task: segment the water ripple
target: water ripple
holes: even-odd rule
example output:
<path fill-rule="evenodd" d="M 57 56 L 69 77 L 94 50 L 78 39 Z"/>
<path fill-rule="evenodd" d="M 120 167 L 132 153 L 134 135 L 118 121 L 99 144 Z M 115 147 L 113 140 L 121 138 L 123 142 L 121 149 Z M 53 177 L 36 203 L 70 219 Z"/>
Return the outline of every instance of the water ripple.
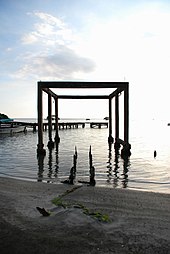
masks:
<path fill-rule="evenodd" d="M 37 134 L 33 134 L 30 130 L 25 134 L 19 134 L 12 136 L 0 136 L 0 175 L 3 176 L 12 177 L 34 181 L 52 182 L 55 183 L 68 179 L 72 165 L 73 167 L 73 157 L 76 145 L 78 154 L 76 178 L 76 182 L 80 181 L 89 181 L 89 147 L 92 146 L 93 163 L 95 170 L 96 185 L 101 186 L 117 188 L 126 188 L 170 193 L 170 158 L 168 150 L 166 146 L 160 145 L 161 150 L 158 150 L 158 155 L 155 160 L 153 156 L 153 148 L 150 144 L 144 143 L 143 138 L 132 138 L 132 154 L 130 158 L 125 160 L 121 158 L 120 154 L 115 153 L 114 146 L 109 147 L 107 142 L 108 134 L 108 129 L 92 129 L 88 128 L 82 129 L 78 129 L 60 130 L 59 132 L 61 141 L 59 145 L 52 150 L 46 149 L 46 157 L 39 156 L 37 159 L 36 149 L 37 147 Z M 48 133 L 44 131 L 44 143 L 46 148 L 48 141 Z"/>

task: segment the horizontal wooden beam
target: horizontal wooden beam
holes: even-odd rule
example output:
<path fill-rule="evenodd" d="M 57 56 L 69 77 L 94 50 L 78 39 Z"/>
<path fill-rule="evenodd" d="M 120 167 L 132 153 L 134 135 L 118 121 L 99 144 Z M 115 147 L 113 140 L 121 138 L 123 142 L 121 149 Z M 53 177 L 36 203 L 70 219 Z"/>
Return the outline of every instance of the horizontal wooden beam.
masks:
<path fill-rule="evenodd" d="M 48 88 L 44 88 L 46 87 L 42 88 L 42 90 L 48 94 L 50 94 L 52 97 L 57 98 L 58 96 L 52 91 Z"/>
<path fill-rule="evenodd" d="M 40 86 L 43 88 L 59 88 L 63 89 L 67 88 L 75 88 L 73 89 L 85 88 L 89 89 L 94 88 L 123 88 L 127 86 L 128 84 L 128 82 L 101 82 L 103 81 L 97 82 L 79 81 L 39 81 L 38 84 Z"/>
<path fill-rule="evenodd" d="M 114 97 L 120 93 L 125 89 L 122 88 L 118 88 L 113 92 L 109 95 L 109 97 L 110 99 Z"/>
<path fill-rule="evenodd" d="M 107 95 L 58 95 L 58 97 L 57 95 L 58 99 L 109 99 L 109 96 Z"/>

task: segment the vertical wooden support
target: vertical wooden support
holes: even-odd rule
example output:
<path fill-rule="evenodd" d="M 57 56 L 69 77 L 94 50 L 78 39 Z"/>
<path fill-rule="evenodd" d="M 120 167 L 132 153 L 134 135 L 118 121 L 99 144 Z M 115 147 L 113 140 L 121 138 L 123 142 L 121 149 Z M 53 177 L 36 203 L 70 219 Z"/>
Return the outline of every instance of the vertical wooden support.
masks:
<path fill-rule="evenodd" d="M 124 89 L 124 145 L 122 151 L 121 149 L 121 154 L 122 158 L 123 156 L 127 157 L 125 156 L 129 156 L 131 155 L 130 148 L 131 150 L 131 145 L 129 143 L 129 87 L 127 83 Z"/>
<path fill-rule="evenodd" d="M 119 138 L 119 96 L 118 93 L 115 97 L 115 141 L 116 143 L 114 144 L 118 145 L 117 142 Z"/>
<path fill-rule="evenodd" d="M 56 131 L 55 138 L 55 142 L 59 143 L 60 139 L 58 132 L 58 98 L 56 95 L 55 100 L 55 133 Z"/>
<path fill-rule="evenodd" d="M 112 98 L 109 98 L 109 134 L 108 141 L 109 143 L 113 143 L 114 139 L 113 141 L 112 132 Z"/>
<path fill-rule="evenodd" d="M 43 111 L 42 94 L 43 96 L 42 91 L 42 89 L 40 85 L 38 85 L 38 106 L 37 104 L 38 110 L 38 138 L 37 153 L 40 154 L 45 154 L 46 152 L 44 148 L 42 147 L 44 147 L 43 140 Z"/>
<path fill-rule="evenodd" d="M 49 141 L 52 141 L 52 98 L 50 94 L 48 94 L 48 129 Z"/>
<path fill-rule="evenodd" d="M 52 140 L 52 98 L 51 94 L 48 94 L 48 137 L 49 135 L 48 147 L 54 147 L 54 142 Z"/>
<path fill-rule="evenodd" d="M 98 82 L 82 82 L 75 82 L 77 83 L 71 82 L 60 82 L 56 82 L 38 82 L 38 147 L 37 151 L 44 151 L 43 146 L 44 146 L 43 141 L 43 122 L 42 117 L 43 113 L 42 102 L 42 91 L 46 92 L 48 95 L 48 118 L 49 142 L 48 146 L 54 145 L 54 142 L 52 140 L 52 112 L 51 98 L 54 97 L 55 101 L 55 111 L 56 119 L 55 128 L 56 132 L 55 141 L 59 141 L 58 129 L 63 128 L 78 128 L 78 124 L 70 125 L 58 124 L 58 98 L 87 99 L 104 99 L 109 98 L 109 133 L 108 142 L 112 144 L 114 140 L 112 136 L 112 99 L 115 98 L 115 140 L 119 145 L 123 145 L 123 153 L 129 156 L 131 147 L 129 143 L 129 82 Z M 65 95 L 56 97 L 58 96 L 54 92 L 49 89 L 52 88 L 89 88 L 90 85 L 93 88 L 118 88 L 112 92 L 109 96 L 79 96 L 69 96 Z M 124 140 L 119 139 L 119 93 L 124 92 Z M 94 123 L 89 123 L 91 128 L 95 127 Z M 98 127 L 100 128 L 103 126 L 98 123 Z M 81 126 L 84 128 L 84 125 Z"/>
<path fill-rule="evenodd" d="M 127 84 L 124 90 L 124 140 L 128 145 L 129 141 L 129 88 L 128 84 Z"/>

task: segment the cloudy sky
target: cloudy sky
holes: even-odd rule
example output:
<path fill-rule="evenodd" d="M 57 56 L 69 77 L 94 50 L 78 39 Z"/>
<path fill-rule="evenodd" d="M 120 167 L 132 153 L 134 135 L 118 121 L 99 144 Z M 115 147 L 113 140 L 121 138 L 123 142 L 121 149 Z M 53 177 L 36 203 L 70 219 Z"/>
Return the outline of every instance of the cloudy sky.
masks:
<path fill-rule="evenodd" d="M 128 81 L 130 85 L 130 114 L 132 118 L 139 116 L 157 118 L 170 119 L 170 101 L 169 97 L 170 75 L 170 0 L 160 0 L 80 0 L 0 0 L 0 9 L 1 22 L 0 31 L 0 112 L 13 117 L 37 117 L 37 81 L 52 80 Z M 84 101 L 68 101 L 64 100 L 59 102 L 59 117 L 103 117 L 107 115 L 107 101 L 90 102 Z M 46 96 L 44 96 L 44 103 L 46 103 Z"/>

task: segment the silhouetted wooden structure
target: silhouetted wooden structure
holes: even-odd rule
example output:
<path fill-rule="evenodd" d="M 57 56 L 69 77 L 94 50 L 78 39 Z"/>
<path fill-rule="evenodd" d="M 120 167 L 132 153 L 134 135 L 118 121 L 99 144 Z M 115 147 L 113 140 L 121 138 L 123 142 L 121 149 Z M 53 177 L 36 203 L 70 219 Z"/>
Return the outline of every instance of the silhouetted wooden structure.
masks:
<path fill-rule="evenodd" d="M 108 142 L 113 144 L 114 140 L 112 134 L 112 99 L 115 98 L 115 146 L 118 147 L 121 145 L 123 146 L 123 153 L 128 154 L 129 156 L 131 147 L 129 143 L 129 82 L 101 82 L 67 81 L 39 81 L 38 84 L 38 142 L 37 153 L 45 153 L 43 141 L 43 101 L 42 96 L 43 92 L 48 93 L 48 127 L 49 139 L 48 146 L 53 146 L 54 142 L 52 139 L 52 98 L 54 98 L 55 104 L 55 142 L 59 142 L 60 138 L 58 132 L 59 127 L 58 122 L 58 100 L 61 99 L 107 99 L 109 103 L 109 133 Z M 105 89 L 109 88 L 113 88 L 113 92 L 108 95 L 58 95 L 50 89 L 89 89 L 93 88 L 98 89 L 104 88 Z M 124 95 L 124 139 L 120 139 L 119 134 L 119 96 L 122 92 Z"/>
<path fill-rule="evenodd" d="M 58 125 L 59 130 L 62 129 L 70 129 L 74 128 L 76 129 L 80 127 L 85 128 L 85 122 L 62 122 L 58 123 Z M 27 128 L 32 128 L 34 133 L 37 129 L 38 123 L 34 122 L 27 122 L 15 121 L 13 122 L 9 122 L 7 123 L 14 124 L 12 123 L 18 124 L 22 126 L 29 127 Z M 47 131 L 49 126 L 49 123 L 47 122 L 43 122 L 43 131 Z M 53 129 L 55 130 L 56 126 L 56 123 L 52 122 L 51 124 Z"/>
<path fill-rule="evenodd" d="M 90 128 L 102 128 L 102 126 L 105 127 L 109 128 L 108 127 L 108 122 L 90 122 Z"/>

